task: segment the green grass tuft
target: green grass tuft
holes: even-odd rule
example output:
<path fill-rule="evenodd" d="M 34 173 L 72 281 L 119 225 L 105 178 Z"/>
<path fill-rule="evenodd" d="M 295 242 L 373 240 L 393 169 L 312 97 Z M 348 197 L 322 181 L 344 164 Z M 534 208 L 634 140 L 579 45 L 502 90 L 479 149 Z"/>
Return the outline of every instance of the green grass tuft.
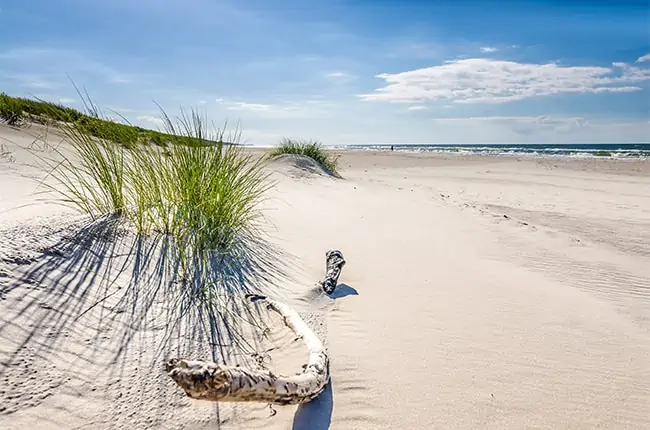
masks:
<path fill-rule="evenodd" d="M 70 148 L 70 154 L 57 149 L 57 161 L 50 161 L 50 175 L 57 181 L 49 187 L 60 195 L 62 201 L 96 218 L 111 215 L 123 217 L 142 235 L 161 233 L 173 239 L 182 262 L 194 264 L 198 260 L 206 262 L 213 254 L 226 255 L 240 237 L 255 236 L 262 216 L 258 204 L 269 187 L 268 176 L 262 167 L 263 160 L 242 152 L 241 147 L 224 142 L 225 130 L 209 131 L 206 118 L 193 111 L 173 120 L 162 111 L 167 135 L 173 137 L 172 143 L 164 148 L 154 145 L 138 145 L 140 136 L 127 127 L 104 128 L 101 138 L 92 126 L 106 120 L 94 118 L 89 122 L 64 122 L 60 127 Z M 229 143 L 238 140 L 239 132 L 227 137 Z"/>
<path fill-rule="evenodd" d="M 294 140 L 286 138 L 283 138 L 280 143 L 268 156 L 272 158 L 285 154 L 292 154 L 303 155 L 311 158 L 329 172 L 335 176 L 339 176 L 338 169 L 338 159 L 339 157 L 325 150 L 322 146 L 320 142 L 309 140 Z"/>
<path fill-rule="evenodd" d="M 0 120 L 11 126 L 17 126 L 21 125 L 25 118 L 23 112 L 21 104 L 19 102 L 3 93 L 0 93 Z"/>

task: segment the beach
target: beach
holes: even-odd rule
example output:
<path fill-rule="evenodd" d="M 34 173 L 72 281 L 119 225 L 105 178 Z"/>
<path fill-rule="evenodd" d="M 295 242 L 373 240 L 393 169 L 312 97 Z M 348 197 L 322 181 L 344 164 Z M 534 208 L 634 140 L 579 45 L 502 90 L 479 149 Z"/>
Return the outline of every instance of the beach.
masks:
<path fill-rule="evenodd" d="M 376 151 L 339 151 L 341 179 L 299 167 L 290 160 L 271 162 L 267 168 L 275 182 L 265 203 L 265 240 L 285 255 L 286 266 L 278 294 L 300 312 L 329 350 L 331 385 L 316 400 L 298 407 L 255 404 L 217 404 L 190 400 L 162 371 L 163 356 L 156 349 L 165 332 L 165 303 L 158 295 L 150 303 L 156 311 L 134 325 L 123 295 L 134 294 L 127 271 L 116 268 L 137 264 L 124 253 L 128 240 L 85 256 L 83 261 L 55 260 L 51 245 L 75 235 L 85 220 L 72 210 L 42 202 L 34 191 L 43 174 L 35 165 L 29 131 L 0 126 L 0 136 L 7 155 L 0 159 L 0 367 L 0 428 L 37 428 L 344 429 L 423 428 L 650 428 L 650 159 L 488 156 Z M 303 346 L 278 320 L 267 340 L 274 348 L 265 364 L 281 373 L 297 373 L 307 354 Z M 325 251 L 339 249 L 347 259 L 334 297 L 326 297 L 315 285 L 325 274 Z M 204 345 L 184 345 L 176 350 L 194 354 L 196 359 L 211 359 Z M 51 289 L 54 280 L 64 280 L 66 288 Z M 99 274 L 117 274 L 107 284 Z M 101 251 L 106 259 L 92 260 Z"/>

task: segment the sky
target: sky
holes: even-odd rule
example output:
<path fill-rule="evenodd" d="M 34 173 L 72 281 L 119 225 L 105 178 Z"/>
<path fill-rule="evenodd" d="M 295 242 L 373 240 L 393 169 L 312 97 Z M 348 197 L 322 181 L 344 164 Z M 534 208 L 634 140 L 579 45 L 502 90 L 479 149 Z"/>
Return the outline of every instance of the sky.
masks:
<path fill-rule="evenodd" d="M 646 0 L 481 0 L 355 0 L 39 0 L 0 1 L 0 91 L 11 95 L 36 97 L 83 109 L 71 81 L 84 88 L 107 115 L 154 129 L 160 126 L 159 104 L 172 115 L 183 109 L 197 108 L 217 124 L 240 125 L 244 144 L 272 145 L 282 137 L 316 139 L 327 145 L 385 143 L 617 143 L 650 141 L 650 2 Z"/>

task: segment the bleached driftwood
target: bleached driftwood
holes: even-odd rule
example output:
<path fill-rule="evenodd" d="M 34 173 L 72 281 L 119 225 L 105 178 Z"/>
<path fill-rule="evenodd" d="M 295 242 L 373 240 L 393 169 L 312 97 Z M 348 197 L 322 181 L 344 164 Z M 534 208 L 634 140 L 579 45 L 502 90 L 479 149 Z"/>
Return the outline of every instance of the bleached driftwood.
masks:
<path fill-rule="evenodd" d="M 279 376 L 268 370 L 254 370 L 236 366 L 222 365 L 211 362 L 196 361 L 181 359 L 172 359 L 164 366 L 169 375 L 191 398 L 212 401 L 224 401 L 237 402 L 252 401 L 284 405 L 308 402 L 318 396 L 325 388 L 329 380 L 329 359 L 322 343 L 296 312 L 286 304 L 263 296 L 251 295 L 250 299 L 255 302 L 265 303 L 269 309 L 279 313 L 283 318 L 285 323 L 298 337 L 303 339 L 309 352 L 308 362 L 301 373 L 291 376 Z M 342 253 L 336 250 L 331 250 L 326 253 L 327 275 L 320 285 L 329 295 L 334 291 L 342 268 L 345 263 Z"/>
<path fill-rule="evenodd" d="M 213 401 L 225 401 L 236 402 L 251 401 L 278 404 L 282 405 L 303 403 L 311 400 L 322 392 L 329 380 L 329 359 L 322 343 L 294 310 L 285 304 L 262 296 L 251 296 L 252 300 L 265 302 L 268 308 L 282 315 L 287 326 L 305 341 L 309 354 L 308 363 L 301 374 L 290 376 L 279 376 L 268 370 L 254 370 L 209 362 L 172 359 L 166 365 L 165 369 L 173 380 L 192 398 Z"/>
<path fill-rule="evenodd" d="M 329 250 L 326 254 L 326 272 L 325 279 L 319 283 L 320 285 L 327 294 L 332 294 L 336 288 L 341 271 L 346 262 L 341 252 L 337 250 Z"/>

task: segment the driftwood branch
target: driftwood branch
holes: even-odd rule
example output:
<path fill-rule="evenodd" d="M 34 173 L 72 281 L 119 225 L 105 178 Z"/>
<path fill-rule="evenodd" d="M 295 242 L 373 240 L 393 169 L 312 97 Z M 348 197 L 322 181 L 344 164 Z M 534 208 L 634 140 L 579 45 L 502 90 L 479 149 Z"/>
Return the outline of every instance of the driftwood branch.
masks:
<path fill-rule="evenodd" d="M 319 283 L 323 290 L 328 294 L 332 294 L 336 288 L 341 271 L 346 262 L 341 252 L 337 250 L 331 250 L 326 253 L 326 272 L 325 279 Z"/>
<path fill-rule="evenodd" d="M 313 399 L 323 391 L 329 379 L 329 359 L 321 342 L 294 310 L 283 303 L 269 299 L 263 296 L 250 296 L 251 300 L 266 303 L 268 308 L 282 315 L 287 326 L 305 341 L 309 354 L 308 363 L 302 373 L 288 377 L 277 375 L 268 370 L 254 370 L 209 362 L 172 359 L 166 364 L 165 369 L 173 380 L 192 398 L 213 401 L 227 401 L 234 402 L 253 401 L 285 405 L 302 403 Z"/>
<path fill-rule="evenodd" d="M 262 296 L 252 295 L 247 297 L 255 302 L 265 303 L 269 309 L 279 313 L 283 318 L 285 323 L 296 335 L 304 340 L 309 353 L 308 363 L 302 372 L 292 376 L 277 375 L 268 370 L 254 370 L 236 366 L 222 365 L 211 362 L 195 361 L 180 359 L 171 359 L 166 363 L 165 368 L 169 375 L 185 392 L 190 398 L 212 401 L 224 401 L 237 402 L 252 401 L 284 405 L 308 402 L 318 396 L 325 388 L 329 380 L 329 359 L 321 341 L 294 310 L 285 304 Z M 327 275 L 321 285 L 328 294 L 334 291 L 341 269 L 345 263 L 341 251 L 328 251 L 326 255 L 327 259 Z"/>

